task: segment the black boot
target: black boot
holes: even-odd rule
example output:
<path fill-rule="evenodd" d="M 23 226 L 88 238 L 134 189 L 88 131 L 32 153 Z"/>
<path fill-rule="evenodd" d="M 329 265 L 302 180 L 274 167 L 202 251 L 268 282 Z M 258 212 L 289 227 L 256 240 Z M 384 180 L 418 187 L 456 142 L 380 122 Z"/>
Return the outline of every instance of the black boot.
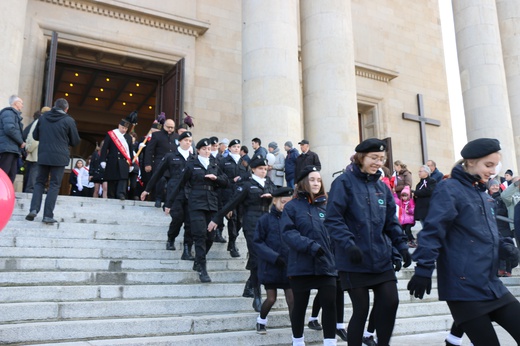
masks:
<path fill-rule="evenodd" d="M 252 306 L 256 312 L 260 312 L 261 310 L 262 302 L 261 291 L 259 286 L 255 287 L 253 289 L 254 296 Z"/>
<path fill-rule="evenodd" d="M 191 253 L 191 248 L 192 246 L 185 244 L 184 245 L 184 250 L 181 257 L 181 260 L 189 260 L 194 261 L 195 259 Z"/>
<path fill-rule="evenodd" d="M 199 272 L 200 274 L 201 270 L 201 265 L 195 260 L 192 268 L 193 270 Z"/>
<path fill-rule="evenodd" d="M 208 274 L 206 268 L 206 264 L 201 264 L 200 266 L 201 270 L 199 274 L 199 277 L 200 281 L 204 283 L 211 282 L 211 279 Z"/>
<path fill-rule="evenodd" d="M 225 243 L 227 242 L 225 238 L 223 238 L 222 234 L 222 230 L 217 228 L 214 242 L 221 243 Z"/>
<path fill-rule="evenodd" d="M 246 282 L 242 296 L 244 297 L 253 298 L 254 296 L 253 289 L 251 285 L 251 281 L 248 279 Z"/>
<path fill-rule="evenodd" d="M 230 253 L 231 257 L 236 258 L 236 257 L 240 257 L 240 254 L 237 248 L 236 249 L 235 241 L 230 240 L 228 244 L 228 250 Z"/>
<path fill-rule="evenodd" d="M 167 242 L 166 246 L 166 250 L 172 250 L 170 251 L 176 250 L 174 243 L 174 240 L 170 240 L 170 238 Z"/>

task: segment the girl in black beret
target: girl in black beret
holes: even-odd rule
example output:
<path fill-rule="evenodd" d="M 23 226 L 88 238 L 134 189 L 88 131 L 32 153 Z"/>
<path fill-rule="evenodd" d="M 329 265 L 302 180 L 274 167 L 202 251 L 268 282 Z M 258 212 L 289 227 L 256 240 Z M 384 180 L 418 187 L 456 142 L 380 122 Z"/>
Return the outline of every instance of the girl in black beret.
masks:
<path fill-rule="evenodd" d="M 497 272 L 500 259 L 511 261 L 514 268 L 518 263 L 518 250 L 511 239 L 500 237 L 495 217 L 495 203 L 492 197 L 486 194 L 486 183 L 495 173 L 501 158 L 499 141 L 495 139 L 482 138 L 467 143 L 461 152 L 462 159 L 456 164 L 451 173 L 451 177 L 439 183 L 433 193 L 429 210 L 418 238 L 419 244 L 412 258 L 417 262 L 415 273 L 408 285 L 409 293 L 420 299 L 431 291 L 431 278 L 433 271 L 437 269 L 437 282 L 439 300 L 446 300 L 456 324 L 466 333 L 475 346 L 496 346 L 500 345 L 492 323 L 494 321 L 503 327 L 520 345 L 520 330 L 517 323 L 520 318 L 520 303 L 508 290 L 497 276 Z"/>

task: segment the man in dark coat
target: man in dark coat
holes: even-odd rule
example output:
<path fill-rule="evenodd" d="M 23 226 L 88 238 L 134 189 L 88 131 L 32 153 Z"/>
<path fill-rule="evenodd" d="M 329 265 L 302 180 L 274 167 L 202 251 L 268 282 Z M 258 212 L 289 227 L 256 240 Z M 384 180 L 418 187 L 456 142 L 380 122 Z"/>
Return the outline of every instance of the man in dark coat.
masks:
<path fill-rule="evenodd" d="M 295 165 L 295 169 L 294 171 L 295 177 L 298 177 L 301 170 L 305 167 L 310 165 L 318 167 L 318 169 L 321 169 L 321 163 L 317 154 L 318 153 L 312 152 L 309 148 L 309 140 L 304 139 L 298 143 L 301 149 L 301 154 L 297 157 Z"/>
<path fill-rule="evenodd" d="M 294 188 L 295 172 L 296 160 L 299 155 L 299 153 L 297 149 L 293 147 L 292 141 L 286 141 L 284 147 L 287 153 L 285 160 L 285 177 L 288 187 Z"/>
<path fill-rule="evenodd" d="M 26 146 L 22 135 L 23 129 L 21 113 L 23 106 L 23 100 L 16 95 L 12 95 L 9 99 L 10 106 L 3 109 L 0 113 L 0 167 L 9 177 L 13 183 L 16 177 L 18 159 L 20 156 L 20 150 Z"/>
<path fill-rule="evenodd" d="M 147 173 L 152 172 L 156 170 L 162 159 L 166 154 L 175 152 L 177 148 L 177 140 L 179 136 L 175 131 L 175 122 L 171 119 L 167 119 L 164 124 L 161 130 L 153 133 L 150 140 L 145 149 L 145 157 L 144 166 Z M 150 187 L 154 193 L 155 199 L 155 206 L 159 208 L 164 198 L 164 191 L 168 177 L 168 176 L 159 179 L 154 187 Z"/>
<path fill-rule="evenodd" d="M 122 119 L 117 128 L 108 132 L 104 141 L 100 156 L 101 166 L 105 171 L 103 178 L 108 182 L 108 198 L 118 198 L 122 200 L 126 199 L 126 195 L 129 173 L 135 168 L 132 164 L 133 157 L 132 142 L 131 136 L 127 133 L 130 123 L 128 120 Z"/>
<path fill-rule="evenodd" d="M 31 202 L 30 213 L 26 216 L 26 220 L 33 221 L 41 207 L 42 197 L 49 175 L 50 175 L 49 187 L 44 207 L 44 216 L 42 222 L 49 224 L 53 224 L 57 222 L 53 217 L 53 212 L 64 172 L 65 166 L 69 165 L 70 159 L 69 146 L 75 146 L 79 144 L 80 140 L 75 121 L 71 116 L 67 114 L 69 107 L 67 100 L 61 98 L 56 100 L 53 108 L 40 117 L 36 127 L 33 132 L 33 138 L 41 143 L 38 148 L 38 172 Z"/>

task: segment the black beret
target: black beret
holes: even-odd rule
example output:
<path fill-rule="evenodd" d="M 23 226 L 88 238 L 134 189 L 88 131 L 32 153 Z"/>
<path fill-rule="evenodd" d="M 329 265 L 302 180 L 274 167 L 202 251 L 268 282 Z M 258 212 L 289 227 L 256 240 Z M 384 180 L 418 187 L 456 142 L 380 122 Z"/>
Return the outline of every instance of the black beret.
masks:
<path fill-rule="evenodd" d="M 209 138 L 210 144 L 214 145 L 215 144 L 219 144 L 219 140 L 218 137 L 213 136 Z"/>
<path fill-rule="evenodd" d="M 386 150 L 386 143 L 383 141 L 379 139 L 375 138 L 370 138 L 363 141 L 359 144 L 356 146 L 355 151 L 359 153 L 378 152 L 382 152 Z"/>
<path fill-rule="evenodd" d="M 316 166 L 312 165 L 307 165 L 300 171 L 295 181 L 295 183 L 297 183 L 304 179 L 307 176 L 312 172 L 315 171 L 319 172 L 320 170 L 320 168 Z"/>
<path fill-rule="evenodd" d="M 205 146 L 209 146 L 210 144 L 210 139 L 206 138 L 202 138 L 204 139 L 199 140 L 196 145 L 196 149 L 199 149 Z"/>
<path fill-rule="evenodd" d="M 276 189 L 275 189 L 272 194 L 272 197 L 290 197 L 292 196 L 294 191 L 292 188 L 288 187 L 281 187 Z"/>
<path fill-rule="evenodd" d="M 178 140 L 180 141 L 184 139 L 185 138 L 187 138 L 192 137 L 192 133 L 188 131 L 183 132 L 179 137 Z"/>
<path fill-rule="evenodd" d="M 509 169 L 505 171 L 505 174 L 509 174 L 509 175 L 513 176 L 513 171 L 510 169 Z"/>
<path fill-rule="evenodd" d="M 255 168 L 261 166 L 268 166 L 267 160 L 262 156 L 261 155 L 257 155 L 253 157 L 249 163 L 249 165 L 251 168 Z"/>
<path fill-rule="evenodd" d="M 241 143 L 239 139 L 234 139 L 230 141 L 229 146 L 229 147 L 237 144 L 241 144 Z"/>
<path fill-rule="evenodd" d="M 471 159 L 480 158 L 488 155 L 492 153 L 497 152 L 501 149 L 499 141 L 497 139 L 487 138 L 481 138 L 470 141 L 466 144 L 460 152 L 461 156 L 465 159 Z"/>

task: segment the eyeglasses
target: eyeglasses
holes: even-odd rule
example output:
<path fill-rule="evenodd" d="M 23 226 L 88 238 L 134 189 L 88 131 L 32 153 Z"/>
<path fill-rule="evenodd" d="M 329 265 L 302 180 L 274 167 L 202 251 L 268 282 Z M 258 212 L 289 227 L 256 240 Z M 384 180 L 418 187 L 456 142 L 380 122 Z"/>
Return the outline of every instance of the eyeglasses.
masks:
<path fill-rule="evenodd" d="M 379 163 L 385 164 L 386 162 L 386 158 L 384 156 L 380 157 L 376 156 L 366 156 L 369 158 L 374 162 L 376 163 L 381 162 Z"/>

